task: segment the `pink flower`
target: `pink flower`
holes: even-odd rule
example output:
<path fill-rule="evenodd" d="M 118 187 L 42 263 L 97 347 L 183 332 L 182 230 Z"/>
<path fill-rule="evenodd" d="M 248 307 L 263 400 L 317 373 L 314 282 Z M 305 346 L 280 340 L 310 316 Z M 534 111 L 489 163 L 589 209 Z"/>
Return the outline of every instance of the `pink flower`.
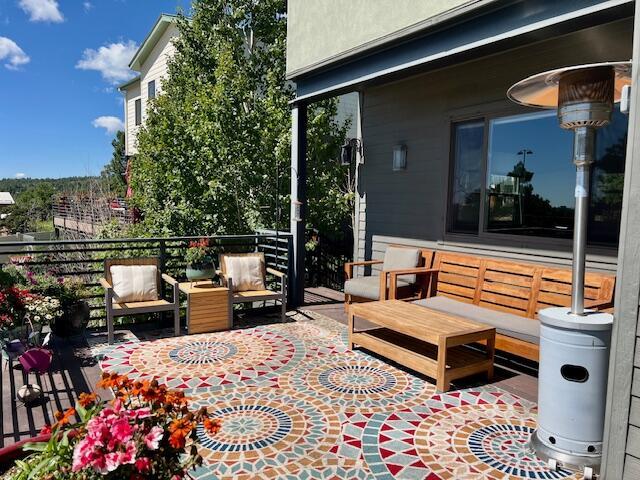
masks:
<path fill-rule="evenodd" d="M 111 429 L 112 439 L 119 443 L 126 443 L 132 438 L 133 434 L 133 429 L 129 422 L 126 418 L 120 418 L 111 423 Z"/>
<path fill-rule="evenodd" d="M 162 439 L 164 434 L 164 429 L 158 426 L 154 426 L 150 431 L 144 438 L 145 446 L 150 450 L 157 450 L 159 447 L 159 443 Z"/>
<path fill-rule="evenodd" d="M 142 458 L 138 458 L 135 462 L 135 465 L 136 469 L 140 472 L 145 472 L 151 469 L 151 462 L 149 458 L 145 457 L 140 457 Z"/>

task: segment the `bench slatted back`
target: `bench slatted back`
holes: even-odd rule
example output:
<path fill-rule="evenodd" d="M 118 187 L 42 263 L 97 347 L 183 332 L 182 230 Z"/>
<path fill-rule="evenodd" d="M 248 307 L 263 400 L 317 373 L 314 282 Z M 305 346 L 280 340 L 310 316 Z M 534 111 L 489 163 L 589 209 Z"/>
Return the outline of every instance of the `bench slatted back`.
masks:
<path fill-rule="evenodd" d="M 534 265 L 500 261 L 487 259 L 482 261 L 484 274 L 478 283 L 478 297 L 474 303 L 479 306 L 507 312 L 526 317 L 530 314 L 532 293 L 537 271 L 540 269 Z"/>
<path fill-rule="evenodd" d="M 529 318 L 536 318 L 538 311 L 544 308 L 558 306 L 568 307 L 571 303 L 571 270 L 564 268 L 553 268 L 540 265 L 509 261 L 505 261 L 456 253 L 438 252 L 435 257 L 434 266 L 438 271 L 437 284 L 434 288 L 436 294 L 483 307 L 506 312 Z M 614 293 L 615 277 L 607 274 L 587 273 L 585 277 L 585 306 L 594 301 L 612 302 Z"/>
<path fill-rule="evenodd" d="M 479 257 L 449 253 L 445 254 L 437 252 L 434 264 L 434 268 L 438 270 L 437 294 L 468 303 L 474 303 L 480 273 L 481 261 Z"/>
<path fill-rule="evenodd" d="M 539 291 L 536 299 L 535 314 L 540 310 L 548 307 L 563 306 L 569 306 L 571 303 L 571 271 L 566 269 L 543 268 Z M 590 301 L 607 301 L 613 298 L 615 281 L 612 276 L 594 273 L 586 273 L 585 278 L 585 304 L 587 307 Z"/>

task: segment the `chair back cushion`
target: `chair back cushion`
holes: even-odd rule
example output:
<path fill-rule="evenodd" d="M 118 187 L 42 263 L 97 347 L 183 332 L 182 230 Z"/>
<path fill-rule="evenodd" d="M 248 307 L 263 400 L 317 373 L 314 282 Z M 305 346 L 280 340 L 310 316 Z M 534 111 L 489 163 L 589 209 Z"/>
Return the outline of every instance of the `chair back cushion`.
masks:
<path fill-rule="evenodd" d="M 383 270 L 386 271 L 415 268 L 419 266 L 421 259 L 421 250 L 417 248 L 413 248 L 388 246 L 385 252 L 383 263 Z M 399 279 L 410 284 L 414 284 L 416 281 L 416 275 L 406 275 L 399 277 Z"/>
<path fill-rule="evenodd" d="M 227 254 L 221 255 L 221 266 L 223 273 L 232 279 L 233 291 L 235 292 L 261 290 L 265 290 L 265 261 L 263 253 L 254 253 L 250 254 Z"/>
<path fill-rule="evenodd" d="M 156 265 L 114 265 L 110 267 L 110 272 L 113 289 L 118 298 L 116 299 L 118 303 L 132 302 L 153 301 L 158 300 L 158 271 Z"/>

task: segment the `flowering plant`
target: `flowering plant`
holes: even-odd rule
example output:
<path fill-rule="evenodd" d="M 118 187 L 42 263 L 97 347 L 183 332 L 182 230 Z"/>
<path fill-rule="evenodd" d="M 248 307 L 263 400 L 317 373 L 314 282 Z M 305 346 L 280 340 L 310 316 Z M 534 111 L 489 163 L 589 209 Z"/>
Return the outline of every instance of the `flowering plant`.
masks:
<path fill-rule="evenodd" d="M 154 381 L 134 381 L 116 374 L 104 374 L 97 386 L 112 390 L 115 398 L 110 402 L 103 402 L 94 394 L 81 394 L 74 408 L 56 414 L 56 424 L 44 428 L 42 433 L 51 433 L 51 439 L 46 443 L 32 444 L 25 448 L 36 453 L 24 461 L 18 462 L 9 478 L 16 480 L 39 479 L 89 480 L 102 478 L 135 480 L 156 479 L 180 480 L 188 476 L 189 470 L 203 462 L 198 453 L 196 428 L 199 423 L 211 434 L 217 433 L 220 427 L 219 422 L 210 418 L 205 408 L 195 412 L 189 411 L 188 400 L 181 391 L 170 390 Z"/>
<path fill-rule="evenodd" d="M 32 323 L 43 324 L 50 324 L 55 318 L 59 318 L 64 314 L 59 300 L 48 296 L 46 297 L 32 296 L 26 303 L 27 317 Z"/>
<path fill-rule="evenodd" d="M 22 325 L 25 316 L 27 312 L 26 305 L 31 298 L 29 291 L 13 286 L 0 288 L 0 331 L 6 331 Z"/>
<path fill-rule="evenodd" d="M 191 241 L 188 248 L 185 256 L 188 264 L 193 265 L 202 265 L 206 263 L 212 263 L 211 252 L 210 253 L 209 239 L 203 238 L 197 241 Z"/>

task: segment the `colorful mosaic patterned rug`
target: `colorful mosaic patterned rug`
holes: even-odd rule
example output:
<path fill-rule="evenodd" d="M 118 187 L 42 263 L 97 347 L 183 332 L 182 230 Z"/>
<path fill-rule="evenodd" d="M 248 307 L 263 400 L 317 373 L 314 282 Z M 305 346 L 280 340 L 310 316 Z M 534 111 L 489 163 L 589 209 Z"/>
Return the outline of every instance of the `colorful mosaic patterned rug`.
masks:
<path fill-rule="evenodd" d="M 193 475 L 199 480 L 308 479 L 527 479 L 553 479 L 578 478 L 565 471 L 551 471 L 527 450 L 528 439 L 535 426 L 535 405 L 492 386 L 437 395 L 432 384 L 362 352 L 349 352 L 346 347 L 346 327 L 316 313 L 299 314 L 296 322 L 219 333 L 170 338 L 146 342 L 128 342 L 101 350 L 103 370 L 127 374 L 132 378 L 155 378 L 171 387 L 187 390 L 195 408 L 206 406 L 222 423 L 222 431 L 213 437 L 199 429 L 205 465 Z"/>

